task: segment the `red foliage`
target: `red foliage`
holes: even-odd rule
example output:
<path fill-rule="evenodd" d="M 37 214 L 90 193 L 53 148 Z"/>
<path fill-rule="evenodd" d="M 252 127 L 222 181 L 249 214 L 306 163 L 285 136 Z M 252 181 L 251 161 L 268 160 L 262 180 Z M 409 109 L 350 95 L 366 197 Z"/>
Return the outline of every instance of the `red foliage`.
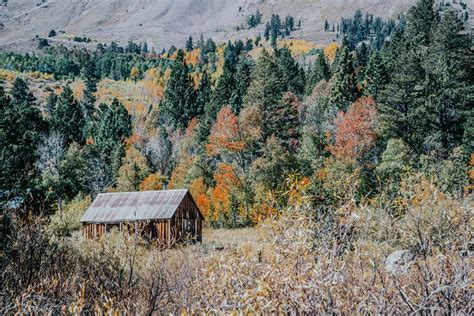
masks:
<path fill-rule="evenodd" d="M 211 133 L 209 137 L 209 142 L 206 147 L 207 150 L 210 155 L 216 155 L 225 150 L 232 152 L 239 152 L 245 147 L 245 143 L 241 138 L 241 133 L 239 125 L 238 118 L 229 107 L 223 107 L 217 115 L 216 121 L 211 130 Z"/>
<path fill-rule="evenodd" d="M 377 136 L 375 129 L 376 112 L 374 100 L 370 97 L 363 97 L 353 103 L 347 112 L 339 112 L 336 124 L 335 144 L 328 146 L 328 150 L 338 159 L 345 161 L 351 161 L 360 157 L 368 151 L 376 140 Z"/>

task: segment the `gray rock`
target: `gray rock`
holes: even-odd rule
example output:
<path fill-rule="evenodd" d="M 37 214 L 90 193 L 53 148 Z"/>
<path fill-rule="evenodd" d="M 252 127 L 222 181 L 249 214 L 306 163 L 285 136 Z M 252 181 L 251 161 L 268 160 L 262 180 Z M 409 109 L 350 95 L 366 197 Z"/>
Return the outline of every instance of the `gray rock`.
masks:
<path fill-rule="evenodd" d="M 386 258 L 385 263 L 385 268 L 389 271 L 395 274 L 405 273 L 409 267 L 411 262 L 416 258 L 412 251 L 408 250 L 400 250 L 392 253 Z"/>

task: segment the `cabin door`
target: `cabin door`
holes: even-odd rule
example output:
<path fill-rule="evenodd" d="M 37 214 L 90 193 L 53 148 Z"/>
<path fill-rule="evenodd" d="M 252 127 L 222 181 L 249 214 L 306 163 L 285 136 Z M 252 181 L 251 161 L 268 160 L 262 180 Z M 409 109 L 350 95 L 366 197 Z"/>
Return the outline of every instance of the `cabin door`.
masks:
<path fill-rule="evenodd" d="M 187 238 L 195 238 L 195 233 L 196 233 L 194 220 L 193 220 L 188 219 L 184 220 L 184 233 Z"/>

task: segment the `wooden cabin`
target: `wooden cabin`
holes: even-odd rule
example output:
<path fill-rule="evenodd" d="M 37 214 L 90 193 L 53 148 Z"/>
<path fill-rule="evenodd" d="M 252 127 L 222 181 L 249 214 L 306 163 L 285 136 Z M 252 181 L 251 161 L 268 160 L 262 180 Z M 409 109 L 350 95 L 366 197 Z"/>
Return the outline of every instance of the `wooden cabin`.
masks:
<path fill-rule="evenodd" d="M 156 240 L 165 245 L 170 245 L 176 242 L 189 241 L 202 242 L 202 228 L 204 218 L 188 190 L 163 190 L 157 191 L 103 193 L 98 195 L 81 219 L 83 235 L 88 238 L 98 238 L 115 228 L 120 231 L 125 230 L 151 240 Z"/>

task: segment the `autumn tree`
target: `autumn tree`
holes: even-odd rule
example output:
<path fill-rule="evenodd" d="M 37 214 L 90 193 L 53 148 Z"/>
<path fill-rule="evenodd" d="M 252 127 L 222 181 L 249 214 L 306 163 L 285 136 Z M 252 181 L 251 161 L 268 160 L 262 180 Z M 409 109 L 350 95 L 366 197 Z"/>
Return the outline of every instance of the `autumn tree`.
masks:
<path fill-rule="evenodd" d="M 212 223 L 217 226 L 223 227 L 227 226 L 236 227 L 238 219 L 238 203 L 236 200 L 236 193 L 240 190 L 241 182 L 232 166 L 225 164 L 219 164 L 217 170 L 214 175 L 215 182 L 215 186 L 211 193 L 211 197 L 213 214 L 211 218 Z"/>
<path fill-rule="evenodd" d="M 236 162 L 243 170 L 245 167 L 245 161 L 242 152 L 245 146 L 245 142 L 243 140 L 242 132 L 239 125 L 238 118 L 229 107 L 223 107 L 218 114 L 215 122 L 211 130 L 208 143 L 206 147 L 208 153 L 213 156 L 220 156 L 223 162 L 229 163 Z"/>
<path fill-rule="evenodd" d="M 125 192 L 130 191 L 138 191 L 143 181 L 149 173 L 150 171 L 145 157 L 142 156 L 139 151 L 132 147 L 130 147 L 126 152 L 122 165 L 118 171 L 117 186 L 117 190 Z"/>
<path fill-rule="evenodd" d="M 363 156 L 373 145 L 377 136 L 375 129 L 376 111 L 374 104 L 375 104 L 372 98 L 363 97 L 350 106 L 346 113 L 341 111 L 337 117 L 336 126 L 336 133 L 334 139 L 334 144 L 328 146 L 328 150 L 338 159 L 344 161 L 353 161 Z"/>

